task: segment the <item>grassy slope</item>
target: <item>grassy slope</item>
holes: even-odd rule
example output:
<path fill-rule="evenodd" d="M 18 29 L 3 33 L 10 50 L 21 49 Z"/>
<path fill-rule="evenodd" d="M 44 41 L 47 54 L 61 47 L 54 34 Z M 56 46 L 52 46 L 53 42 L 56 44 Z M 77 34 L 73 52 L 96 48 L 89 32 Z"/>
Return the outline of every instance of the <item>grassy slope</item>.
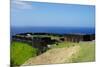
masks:
<path fill-rule="evenodd" d="M 93 43 L 86 42 L 88 43 L 82 43 L 84 42 L 80 43 L 79 42 L 80 47 L 81 47 L 79 52 L 77 56 L 76 57 L 74 56 L 73 55 L 72 62 L 90 62 L 95 61 L 95 43 L 91 42 Z"/>
<path fill-rule="evenodd" d="M 66 63 L 79 62 L 86 62 L 86 61 L 90 62 L 95 60 L 95 46 L 94 42 L 83 42 L 77 43 L 65 42 L 61 42 L 63 43 L 58 43 L 58 45 L 54 45 L 52 49 L 49 50 L 45 53 L 41 54 L 41 55 L 34 58 L 35 57 L 28 59 L 30 60 L 26 61 L 27 62 L 22 65 L 27 65 L 42 64 L 49 64 L 60 63 L 64 63 L 62 62 Z"/>
<path fill-rule="evenodd" d="M 31 58 L 22 65 L 31 65 L 44 64 L 53 64 L 64 63 L 65 61 L 69 62 L 69 60 L 72 56 L 73 54 L 77 54 L 75 53 L 79 51 L 79 46 L 73 46 L 75 47 L 71 47 L 67 48 L 68 47 L 60 48 L 53 48 L 42 54 L 36 57 Z"/>
<path fill-rule="evenodd" d="M 63 43 L 58 43 L 58 45 L 54 47 L 57 48 L 69 47 L 77 45 L 77 43 L 73 43 L 67 42 L 61 42 Z"/>
<path fill-rule="evenodd" d="M 63 43 L 58 43 L 57 47 L 55 44 L 54 48 L 58 48 L 69 47 L 79 45 L 80 46 L 80 50 L 79 53 L 76 54 L 72 56 L 71 60 L 70 58 L 71 61 L 69 62 L 86 62 L 95 61 L 95 46 L 94 42 L 83 42 L 77 43 L 65 42 L 61 42 Z M 28 59 L 33 56 L 33 57 L 36 56 L 36 49 L 34 49 L 30 46 L 24 43 L 14 42 L 13 42 L 11 46 L 11 58 L 13 62 L 13 64 L 17 65 L 21 65 L 22 64 Z"/>
<path fill-rule="evenodd" d="M 64 43 L 60 43 L 56 46 L 55 47 L 55 48 L 59 48 L 68 47 L 79 45 L 80 46 L 80 50 L 79 53 L 76 54 L 72 56 L 72 59 L 71 57 L 70 62 L 88 62 L 95 61 L 95 43 L 93 42 L 84 42 L 76 43 L 66 42 L 62 42 Z"/>
<path fill-rule="evenodd" d="M 24 63 L 25 61 L 31 57 L 37 56 L 36 55 L 36 51 L 37 53 L 36 49 L 33 48 L 27 44 L 19 42 L 13 42 L 11 45 L 11 65 L 20 65 Z"/>

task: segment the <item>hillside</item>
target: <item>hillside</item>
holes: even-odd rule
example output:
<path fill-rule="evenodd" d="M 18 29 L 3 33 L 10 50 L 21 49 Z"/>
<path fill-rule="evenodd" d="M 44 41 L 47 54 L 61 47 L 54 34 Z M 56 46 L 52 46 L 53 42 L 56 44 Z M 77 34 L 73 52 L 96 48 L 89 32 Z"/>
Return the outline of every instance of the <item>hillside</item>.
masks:
<path fill-rule="evenodd" d="M 31 58 L 26 61 L 23 65 L 30 65 L 45 64 L 52 64 L 67 63 L 71 63 L 75 62 L 73 63 L 80 62 L 91 62 L 95 61 L 95 43 L 93 42 L 87 42 L 73 43 L 63 42 L 65 43 L 61 43 L 53 48 L 42 54 L 38 56 L 34 57 Z"/>
<path fill-rule="evenodd" d="M 11 47 L 11 61 L 10 59 L 11 63 L 11 67 L 18 66 L 22 64 L 26 61 L 31 57 L 32 57 L 36 56 L 37 50 L 34 48 L 33 48 L 27 44 L 26 43 L 18 42 L 12 42 Z"/>
<path fill-rule="evenodd" d="M 66 48 L 68 47 L 61 48 L 57 48 L 51 49 L 44 53 L 36 57 L 32 58 L 31 58 L 22 65 L 27 65 L 40 64 L 53 64 L 56 63 L 54 64 L 58 63 L 62 63 L 69 62 L 71 57 L 73 56 L 71 55 L 77 54 L 75 53 L 79 52 L 79 48 L 81 47 L 78 46 L 72 46 L 74 47 Z"/>

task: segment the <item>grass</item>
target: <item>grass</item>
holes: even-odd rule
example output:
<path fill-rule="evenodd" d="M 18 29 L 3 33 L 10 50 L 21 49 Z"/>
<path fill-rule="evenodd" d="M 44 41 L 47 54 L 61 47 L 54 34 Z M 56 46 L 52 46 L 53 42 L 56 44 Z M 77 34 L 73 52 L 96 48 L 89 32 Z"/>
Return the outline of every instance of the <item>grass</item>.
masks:
<path fill-rule="evenodd" d="M 88 42 L 86 43 L 81 42 L 80 44 L 79 42 L 80 48 L 80 50 L 76 57 L 74 56 L 73 55 L 72 62 L 91 62 L 95 61 L 95 43 L 91 42 L 93 43 Z"/>
<path fill-rule="evenodd" d="M 52 39 L 58 39 L 62 36 L 58 36 L 48 35 L 34 35 L 31 37 L 50 37 Z M 19 36 L 23 37 L 23 35 L 17 35 L 15 36 Z"/>
<path fill-rule="evenodd" d="M 36 56 L 37 50 L 34 48 L 25 43 L 17 42 L 12 42 L 11 47 L 11 65 L 14 66 L 18 66 L 22 64 L 31 57 L 32 57 Z"/>
<path fill-rule="evenodd" d="M 33 35 L 33 37 L 50 37 L 52 39 L 59 39 L 60 37 L 59 36 L 47 35 Z"/>
<path fill-rule="evenodd" d="M 69 47 L 77 45 L 77 43 L 67 42 L 60 42 L 62 43 L 58 43 L 58 45 L 54 47 L 57 48 Z"/>
<path fill-rule="evenodd" d="M 71 59 L 70 58 L 70 62 L 74 63 L 81 62 L 90 62 L 95 61 L 95 43 L 93 42 L 83 42 L 77 43 L 67 42 L 63 42 L 61 43 L 57 43 L 59 44 L 54 47 L 56 48 L 60 48 L 67 47 L 76 46 L 76 45 L 80 46 L 79 52 L 77 54 L 73 55 Z"/>
<path fill-rule="evenodd" d="M 58 48 L 69 47 L 76 46 L 76 45 L 80 46 L 79 52 L 77 54 L 73 55 L 71 59 L 70 58 L 71 62 L 70 60 L 71 63 L 84 62 L 90 62 L 95 61 L 95 43 L 93 42 L 82 42 L 78 43 L 66 42 L 60 42 L 62 43 L 58 43 L 58 45 L 55 45 L 54 48 Z M 38 51 L 34 48 L 33 48 L 27 44 L 25 43 L 17 42 L 13 42 L 11 45 L 11 64 L 14 65 L 21 65 L 22 64 L 31 57 L 35 57 L 37 52 Z"/>

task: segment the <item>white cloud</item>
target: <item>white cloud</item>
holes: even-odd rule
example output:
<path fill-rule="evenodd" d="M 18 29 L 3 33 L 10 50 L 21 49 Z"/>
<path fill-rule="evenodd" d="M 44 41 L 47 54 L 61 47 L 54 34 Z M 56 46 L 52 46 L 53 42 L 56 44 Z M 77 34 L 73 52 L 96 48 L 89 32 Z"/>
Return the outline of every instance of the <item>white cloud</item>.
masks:
<path fill-rule="evenodd" d="M 79 4 L 83 5 L 81 4 L 86 5 L 95 5 L 96 0 L 22 0 L 25 1 L 29 1 L 33 2 L 31 1 L 43 2 L 56 3 L 62 3 L 69 4 L 67 3 L 72 4 Z"/>
<path fill-rule="evenodd" d="M 33 8 L 31 3 L 19 0 L 11 0 L 11 7 L 17 8 L 20 9 L 32 9 Z"/>

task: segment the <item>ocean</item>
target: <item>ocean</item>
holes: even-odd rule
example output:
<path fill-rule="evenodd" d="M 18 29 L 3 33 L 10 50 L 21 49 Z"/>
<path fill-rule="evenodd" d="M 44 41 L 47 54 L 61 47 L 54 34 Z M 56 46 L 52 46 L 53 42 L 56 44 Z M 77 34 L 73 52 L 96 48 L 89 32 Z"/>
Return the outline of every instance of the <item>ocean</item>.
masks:
<path fill-rule="evenodd" d="M 77 34 L 75 33 L 82 34 L 95 34 L 95 28 L 91 28 L 77 27 L 11 27 L 11 35 L 15 35 L 16 34 L 29 32 L 36 33 L 50 33 L 63 34 L 75 34 L 73 33 Z"/>

